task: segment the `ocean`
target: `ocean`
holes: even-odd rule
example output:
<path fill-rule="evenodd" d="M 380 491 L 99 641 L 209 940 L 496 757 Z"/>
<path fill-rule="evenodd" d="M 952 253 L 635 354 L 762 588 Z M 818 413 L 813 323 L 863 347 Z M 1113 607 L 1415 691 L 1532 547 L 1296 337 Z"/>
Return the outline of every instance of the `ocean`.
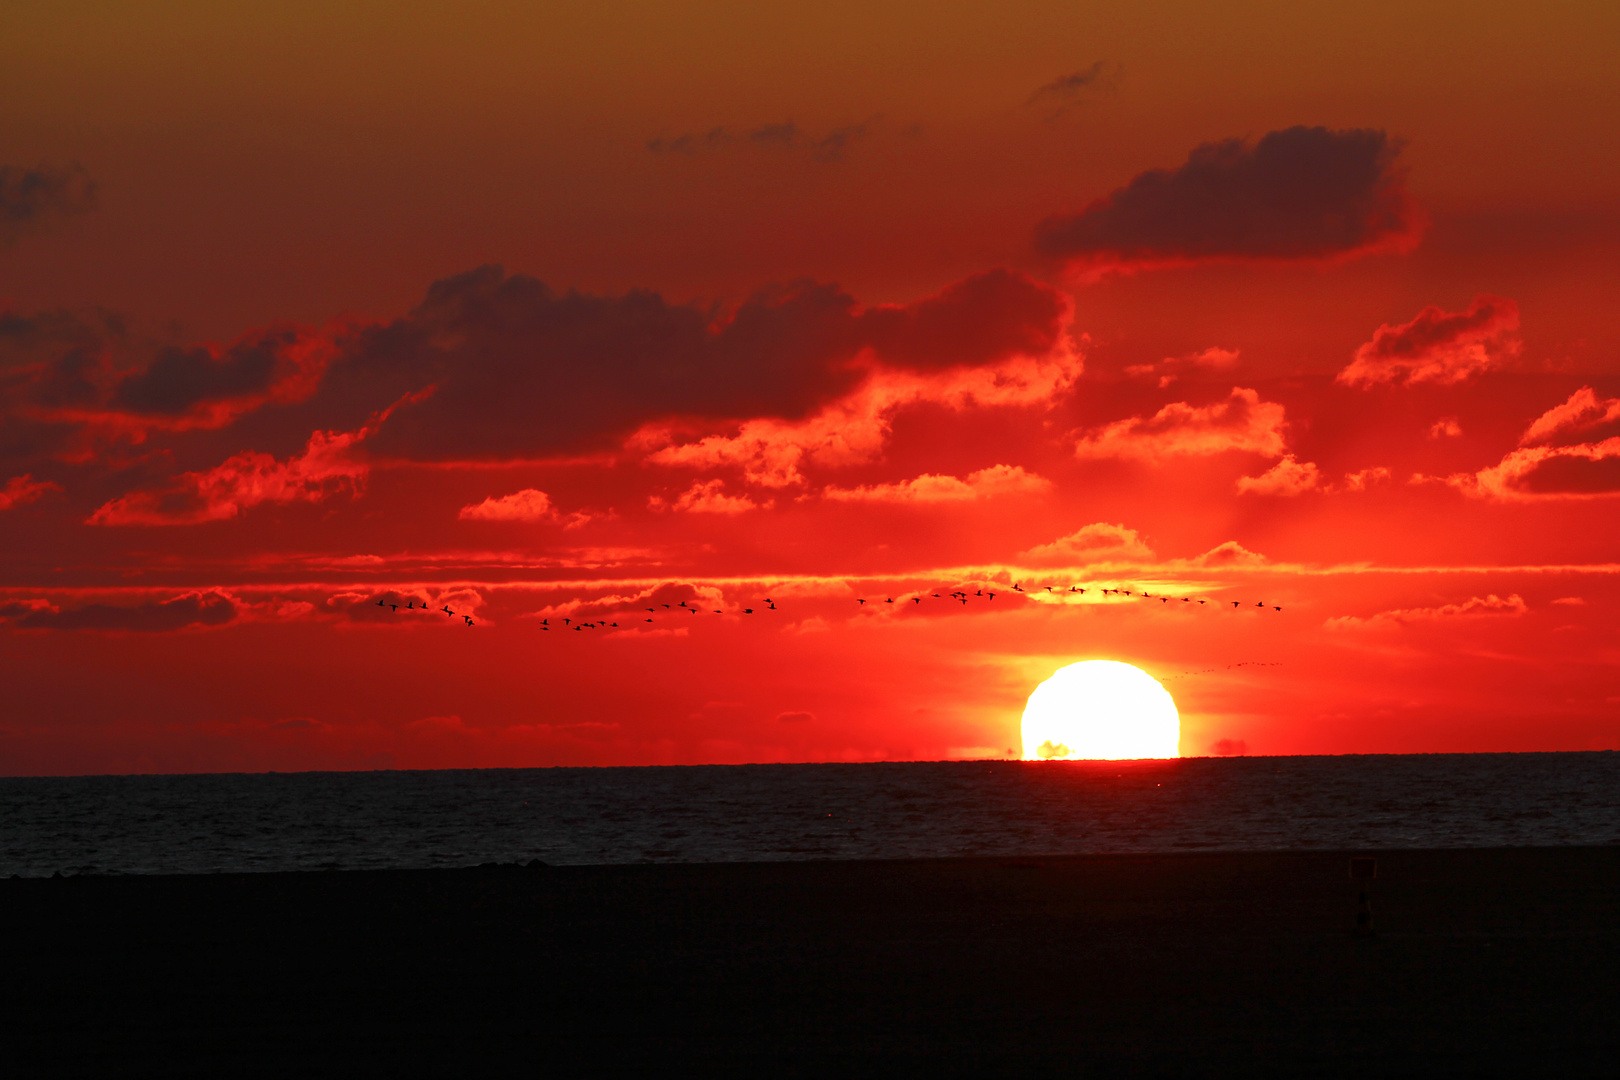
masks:
<path fill-rule="evenodd" d="M 1129 762 L 1030 762 L 1008 761 L 113 776 L 0 779 L 0 875 L 176 874 L 333 869 L 446 868 L 537 859 L 553 865 L 858 859 L 1096 853 L 1620 845 L 1620 752 L 1201 758 Z"/>

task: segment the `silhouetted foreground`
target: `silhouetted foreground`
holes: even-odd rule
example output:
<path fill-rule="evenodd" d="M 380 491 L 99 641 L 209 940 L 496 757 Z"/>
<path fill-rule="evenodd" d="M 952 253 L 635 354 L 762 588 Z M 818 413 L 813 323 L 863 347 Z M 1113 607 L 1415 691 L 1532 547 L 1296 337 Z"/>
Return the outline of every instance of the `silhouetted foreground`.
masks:
<path fill-rule="evenodd" d="M 4 935 L 3 1054 L 14 1075 L 669 1075 L 681 1070 L 759 1075 L 1256 1075 L 1613 1075 L 1620 1035 L 1620 848 L 1377 852 L 1373 938 L 1356 937 L 1357 898 L 1345 854 L 1113 856 L 891 862 L 533 868 L 0 881 Z"/>

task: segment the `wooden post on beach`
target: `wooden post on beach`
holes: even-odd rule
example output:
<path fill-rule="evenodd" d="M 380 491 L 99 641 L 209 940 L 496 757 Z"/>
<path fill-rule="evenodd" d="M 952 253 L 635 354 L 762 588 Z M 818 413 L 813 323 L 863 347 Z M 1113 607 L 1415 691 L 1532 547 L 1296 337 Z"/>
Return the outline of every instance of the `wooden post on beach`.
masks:
<path fill-rule="evenodd" d="M 1357 937 L 1373 937 L 1374 933 L 1370 892 L 1377 873 L 1376 859 L 1372 857 L 1351 857 L 1349 872 L 1352 880 L 1358 887 L 1358 894 L 1355 933 Z"/>

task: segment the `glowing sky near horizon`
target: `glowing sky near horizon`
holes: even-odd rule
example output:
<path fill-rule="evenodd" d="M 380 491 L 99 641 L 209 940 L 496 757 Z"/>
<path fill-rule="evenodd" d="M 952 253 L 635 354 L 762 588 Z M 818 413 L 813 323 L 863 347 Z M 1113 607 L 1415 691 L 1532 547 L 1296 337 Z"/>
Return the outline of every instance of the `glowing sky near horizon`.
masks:
<path fill-rule="evenodd" d="M 1068 663 L 1103 658 L 1137 665 L 1174 695 L 1184 754 L 1620 749 L 1616 630 L 1620 477 L 1620 76 L 1609 57 L 1620 14 L 1608 4 L 1375 4 L 1328 13 L 1279 4 L 826 5 L 792 13 L 739 4 L 206 4 L 157 1 L 8 4 L 0 29 L 0 774 L 891 759 L 1021 755 L 1019 717 L 1034 686 Z"/>

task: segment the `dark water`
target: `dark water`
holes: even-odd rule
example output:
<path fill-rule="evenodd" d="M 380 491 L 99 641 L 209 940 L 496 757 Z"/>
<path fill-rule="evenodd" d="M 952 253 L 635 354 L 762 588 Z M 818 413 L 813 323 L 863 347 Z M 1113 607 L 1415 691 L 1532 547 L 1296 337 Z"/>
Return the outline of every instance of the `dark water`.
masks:
<path fill-rule="evenodd" d="M 0 874 L 190 873 L 338 868 L 447 867 L 538 858 L 554 864 L 840 859 L 1057 853 L 1620 844 L 1620 752 L 1198 759 L 1132 763 L 946 762 L 0 779 Z"/>

